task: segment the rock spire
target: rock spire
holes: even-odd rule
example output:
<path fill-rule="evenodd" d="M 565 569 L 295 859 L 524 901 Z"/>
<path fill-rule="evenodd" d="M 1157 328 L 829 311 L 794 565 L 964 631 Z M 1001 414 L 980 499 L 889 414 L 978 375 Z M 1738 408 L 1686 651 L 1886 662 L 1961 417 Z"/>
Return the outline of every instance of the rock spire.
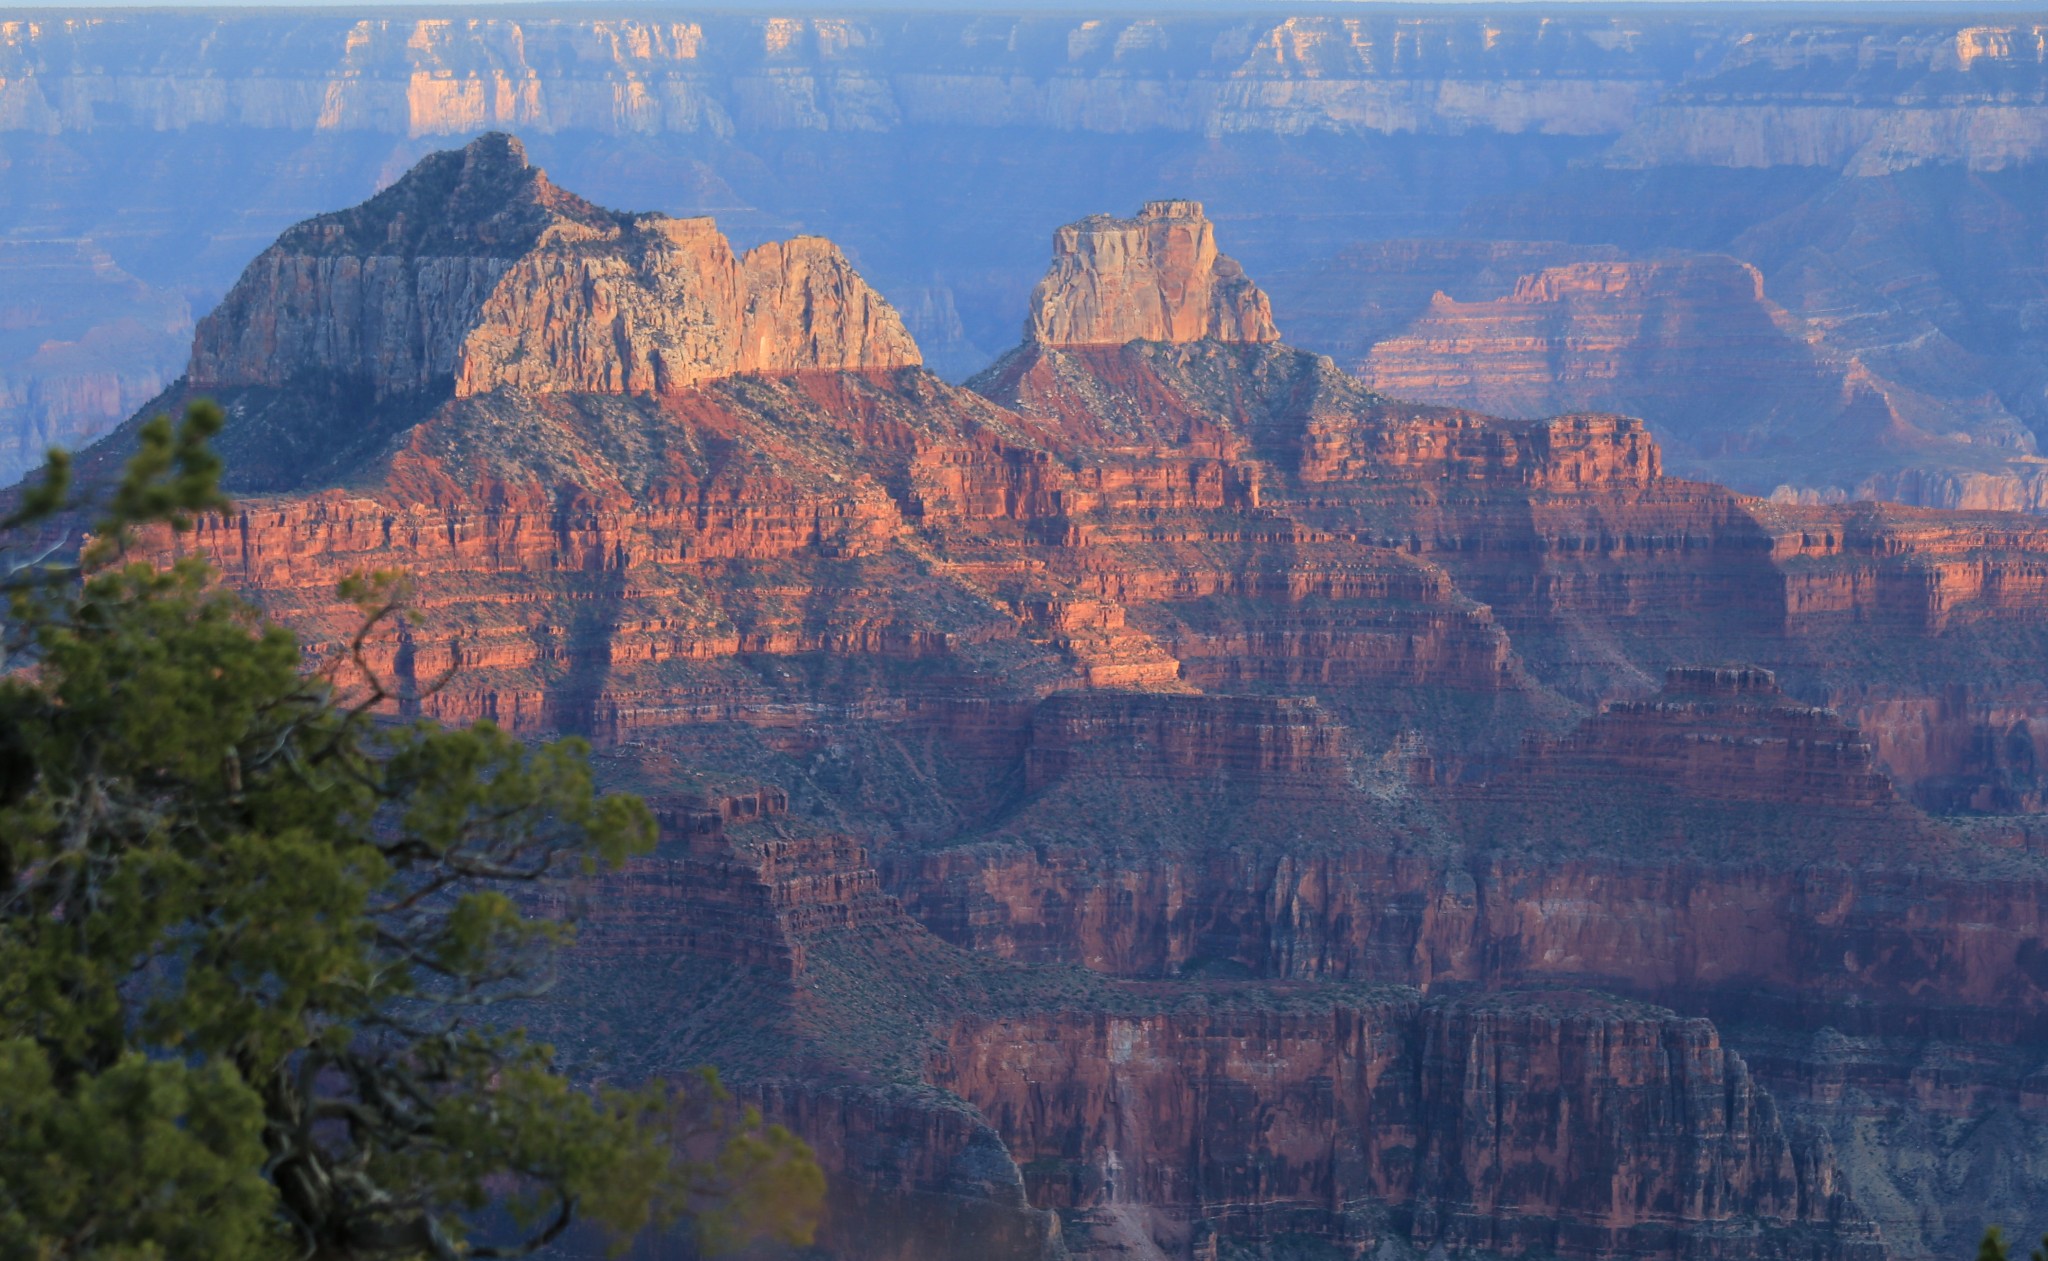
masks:
<path fill-rule="evenodd" d="M 1054 234 L 1054 263 L 1034 292 L 1026 338 L 1050 346 L 1119 345 L 1133 341 L 1270 343 L 1279 339 L 1267 298 L 1234 260 L 1218 252 L 1213 226 L 1197 201 L 1173 200 L 1148 202 L 1134 219 L 1097 215 L 1063 227 Z"/>

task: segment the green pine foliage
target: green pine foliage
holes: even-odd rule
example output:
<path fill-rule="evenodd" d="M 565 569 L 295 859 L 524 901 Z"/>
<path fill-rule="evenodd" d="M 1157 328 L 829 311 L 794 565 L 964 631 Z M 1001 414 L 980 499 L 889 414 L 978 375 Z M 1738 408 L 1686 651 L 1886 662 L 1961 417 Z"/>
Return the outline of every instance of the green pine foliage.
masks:
<path fill-rule="evenodd" d="M 2009 1248 L 2005 1240 L 2002 1227 L 1993 1225 L 1988 1227 L 1980 1243 L 1976 1261 L 2010 1261 Z M 2044 1235 L 2040 1245 L 2030 1252 L 2030 1261 L 2048 1261 L 2048 1235 Z"/>
<path fill-rule="evenodd" d="M 709 1074 L 688 1089 L 582 1090 L 555 1070 L 551 1050 L 512 1027 L 502 1003 L 534 994 L 567 927 L 523 914 L 515 890 L 563 870 L 608 868 L 653 845 L 655 824 L 639 799 L 598 792 L 580 740 L 531 747 L 486 723 L 459 730 L 388 720 L 379 689 L 343 699 L 330 679 L 308 674 L 295 637 L 216 584 L 202 560 L 133 560 L 138 539 L 163 540 L 199 513 L 220 509 L 217 410 L 200 404 L 177 425 L 153 421 L 76 564 L 19 563 L 6 575 L 5 670 L 0 672 L 0 1261 L 514 1256 L 586 1218 L 622 1238 L 687 1218 L 707 1246 L 763 1234 L 803 1243 L 822 1195 L 822 1177 L 802 1144 L 729 1101 Z M 34 526 L 78 507 L 59 455 L 7 525 Z M 398 612 L 401 583 L 380 574 L 350 584 L 369 630 Z"/>

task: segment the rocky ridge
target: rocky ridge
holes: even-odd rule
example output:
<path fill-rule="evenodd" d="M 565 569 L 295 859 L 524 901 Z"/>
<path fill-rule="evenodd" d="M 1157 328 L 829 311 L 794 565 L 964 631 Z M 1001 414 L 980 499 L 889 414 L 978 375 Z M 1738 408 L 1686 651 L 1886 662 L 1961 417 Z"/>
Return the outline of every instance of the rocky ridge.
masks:
<path fill-rule="evenodd" d="M 304 131 L 380 131 L 445 137 L 495 127 L 620 134 L 778 129 L 891 130 L 933 121 L 991 127 L 1039 124 L 1126 134 L 1163 130 L 1215 136 L 1252 131 L 1298 134 L 1347 130 L 1572 134 L 1609 141 L 1614 164 L 1823 165 L 1867 173 L 1959 158 L 1974 169 L 1999 169 L 2041 152 L 2039 27 L 2024 21 L 1844 20 L 1747 31 L 1680 18 L 1596 13 L 1526 18 L 1307 14 L 1071 17 L 851 16 L 710 18 L 696 21 L 484 15 L 472 21 L 324 15 L 297 20 L 293 79 L 246 69 L 279 36 L 274 22 L 199 15 L 160 25 L 156 45 L 135 42 L 135 19 L 13 19 L 0 28 L 0 129 L 71 135 L 130 120 L 165 130 L 224 123 Z"/>
<path fill-rule="evenodd" d="M 197 332 L 182 389 L 229 399 L 237 422 L 222 441 L 246 488 L 276 490 L 344 479 L 448 402 L 506 389 L 530 400 L 557 394 L 662 398 L 735 376 L 888 370 L 917 365 L 920 355 L 894 309 L 859 278 L 836 247 L 813 237 L 766 244 L 738 256 L 710 220 L 609 212 L 554 186 L 510 136 L 492 133 L 459 150 L 434 154 L 364 205 L 297 225 L 257 258 Z"/>

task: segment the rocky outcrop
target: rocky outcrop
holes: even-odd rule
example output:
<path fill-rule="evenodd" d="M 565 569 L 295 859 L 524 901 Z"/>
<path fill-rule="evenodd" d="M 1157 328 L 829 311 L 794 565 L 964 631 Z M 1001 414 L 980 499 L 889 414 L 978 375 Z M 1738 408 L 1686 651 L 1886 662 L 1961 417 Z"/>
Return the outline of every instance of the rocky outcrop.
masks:
<path fill-rule="evenodd" d="M 188 373 L 189 387 L 203 392 L 285 384 L 299 375 L 365 385 L 373 397 L 437 389 L 465 396 L 507 387 L 530 393 L 666 394 L 735 374 L 894 368 L 919 363 L 918 351 L 891 307 L 862 282 L 831 243 L 809 238 L 758 247 L 740 259 L 709 220 L 608 213 L 553 186 L 510 137 L 493 133 L 456 152 L 435 154 L 363 206 L 296 226 L 255 261 L 216 311 L 200 324 Z"/>
<path fill-rule="evenodd" d="M 465 148 L 431 155 L 402 179 L 359 207 L 300 223 L 258 257 L 217 308 L 199 323 L 187 376 L 194 389 L 211 391 L 251 386 L 280 386 L 300 375 L 364 382 L 378 396 L 428 388 L 454 378 L 465 341 L 500 278 L 550 230 L 573 224 L 599 231 L 609 215 L 556 187 L 526 161 L 523 148 L 509 136 L 493 134 Z"/>
<path fill-rule="evenodd" d="M 1512 416 L 1541 416 L 1572 410 L 1615 410 L 1643 417 L 1670 447 L 1678 470 L 1791 500 L 1890 499 L 1932 506 L 2028 508 L 2036 497 L 2032 434 L 1964 366 L 1968 354 L 1923 320 L 1894 320 L 1880 330 L 1870 313 L 1841 311 L 1861 298 L 1846 284 L 1801 274 L 1791 295 L 1811 311 L 1805 318 L 1765 295 L 1765 277 L 1757 266 L 1722 256 L 1662 260 L 1578 262 L 1523 275 L 1501 296 L 1460 301 L 1440 291 L 1401 329 L 1377 341 L 1360 358 L 1359 371 L 1374 387 L 1389 394 Z M 1805 271 L 1827 274 L 1809 259 Z"/>
<path fill-rule="evenodd" d="M 1274 698 L 1097 694 L 1054 696 L 1038 707 L 1025 760 L 1026 787 L 1039 790 L 1070 776 L 1085 775 L 1121 781 L 1209 784 L 1229 781 L 1252 793 L 1317 798 L 1337 790 L 1349 775 L 1342 734 L 1311 702 Z"/>
<path fill-rule="evenodd" d="M 455 392 L 463 396 L 503 388 L 532 393 L 677 393 L 705 381 L 736 375 L 894 368 L 919 364 L 920 354 L 893 309 L 856 274 L 835 245 L 814 237 L 765 245 L 737 258 L 710 220 L 645 217 L 624 226 L 615 238 L 591 240 L 570 232 L 554 237 L 512 267 L 491 293 L 463 345 Z"/>
<path fill-rule="evenodd" d="M 807 943 L 820 934 L 853 932 L 905 922 L 899 904 L 879 888 L 878 878 L 859 839 L 841 834 L 775 834 L 746 826 L 772 821 L 787 814 L 787 795 L 773 788 L 731 795 L 658 798 L 651 802 L 665 843 L 658 855 L 634 860 L 603 884 L 604 907 L 593 917 L 597 931 L 583 949 L 586 958 L 657 960 L 681 952 L 798 979 L 806 972 Z"/>
<path fill-rule="evenodd" d="M 1834 807 L 1879 806 L 1896 800 L 1890 781 L 1876 769 L 1871 745 L 1832 711 L 1797 704 L 1785 696 L 1768 670 L 1739 667 L 1676 667 L 1668 672 L 1662 692 L 1647 700 L 1611 702 L 1570 737 L 1546 744 L 1532 755 L 1523 772 L 1535 779 L 1581 785 L 1587 781 L 1652 782 L 1662 789 L 1705 798 Z"/>
<path fill-rule="evenodd" d="M 2048 593 L 2048 535 L 2023 517 L 1997 513 L 1942 512 L 1865 503 L 1812 508 L 1759 503 L 1751 511 L 1771 531 L 1771 555 L 1784 571 L 1787 629 L 1799 634 L 1819 634 L 1848 623 L 1902 626 L 1930 634 L 1995 619 L 2030 625 L 2042 616 L 2041 601 Z"/>
<path fill-rule="evenodd" d="M 1197 201 L 1149 201 L 1132 220 L 1098 215 L 1061 228 L 1054 236 L 1054 264 L 1033 293 L 1026 338 L 1048 346 L 1120 345 L 1133 341 L 1184 343 L 1206 340 L 1259 343 L 1278 341 L 1266 295 L 1246 277 L 1240 265 L 1217 250 L 1213 227 Z"/>
<path fill-rule="evenodd" d="M 1819 360 L 1786 313 L 1767 299 L 1758 269 L 1723 257 L 1673 262 L 1586 262 L 1524 274 L 1508 294 L 1493 300 L 1461 301 L 1440 292 L 1406 329 L 1373 345 L 1359 366 L 1364 380 L 1387 394 L 1509 416 L 1536 417 L 1578 410 L 1615 410 L 1651 418 L 1661 438 L 1691 451 L 1699 441 L 1727 442 L 1745 431 L 1754 443 L 1791 424 L 1815 425 L 1817 413 L 1840 411 L 1845 390 L 1841 375 Z"/>

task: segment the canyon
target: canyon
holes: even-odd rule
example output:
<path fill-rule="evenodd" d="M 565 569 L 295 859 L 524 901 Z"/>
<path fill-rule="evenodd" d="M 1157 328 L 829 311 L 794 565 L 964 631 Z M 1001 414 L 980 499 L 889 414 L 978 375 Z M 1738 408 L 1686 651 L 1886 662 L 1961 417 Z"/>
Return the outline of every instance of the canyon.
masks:
<path fill-rule="evenodd" d="M 45 447 L 97 437 L 175 375 L 193 316 L 214 306 L 249 260 L 295 221 L 368 197 L 442 144 L 509 127 L 567 184 L 605 204 L 660 209 L 678 222 L 714 215 L 742 254 L 764 241 L 828 237 L 890 303 L 938 376 L 962 382 L 1008 351 L 1056 226 L 1170 196 L 1201 201 L 1270 298 L 1269 317 L 1292 340 L 1401 397 L 1528 419 L 1575 409 L 1641 415 L 1675 472 L 1798 504 L 1877 500 L 1964 509 L 2048 509 L 2040 440 L 2048 421 L 2048 275 L 2039 257 L 2048 102 L 2040 25 L 2024 15 L 1908 6 L 1870 14 L 1687 13 L 1577 7 L 1515 14 L 1290 11 L 724 14 L 659 19 L 625 11 L 419 13 L 37 10 L 0 19 L 0 293 L 37 293 L 0 314 L 0 475 L 19 475 Z M 59 256 L 73 281 L 50 283 Z"/>
<path fill-rule="evenodd" d="M 582 921 L 559 994 L 527 1014 L 579 1074 L 620 1081 L 720 1064 L 739 1093 L 813 1142 L 833 1178 L 823 1252 L 854 1259 L 1222 1257 L 1924 1258 L 1966 1250 L 1986 1221 L 2026 1222 L 2048 1187 L 2048 846 L 2039 740 L 2048 736 L 2048 529 L 2029 513 L 1759 497 L 1671 475 L 1655 429 L 1606 410 L 1519 419 L 1396 397 L 1285 339 L 1286 319 L 1199 201 L 1152 199 L 1060 229 L 1013 346 L 962 385 L 932 372 L 909 323 L 834 243 L 807 237 L 737 249 L 714 221 L 605 210 L 544 174 L 509 134 L 428 155 L 366 202 L 286 230 L 198 324 L 185 374 L 78 461 L 82 479 L 104 478 L 147 415 L 214 397 L 235 505 L 159 546 L 204 555 L 348 688 L 362 666 L 388 680 L 396 713 L 590 737 L 602 782 L 650 799 L 662 845 L 621 872 L 551 888 L 545 905 Z M 404 570 L 412 610 L 346 653 L 362 616 L 337 590 L 350 573 Z"/>

